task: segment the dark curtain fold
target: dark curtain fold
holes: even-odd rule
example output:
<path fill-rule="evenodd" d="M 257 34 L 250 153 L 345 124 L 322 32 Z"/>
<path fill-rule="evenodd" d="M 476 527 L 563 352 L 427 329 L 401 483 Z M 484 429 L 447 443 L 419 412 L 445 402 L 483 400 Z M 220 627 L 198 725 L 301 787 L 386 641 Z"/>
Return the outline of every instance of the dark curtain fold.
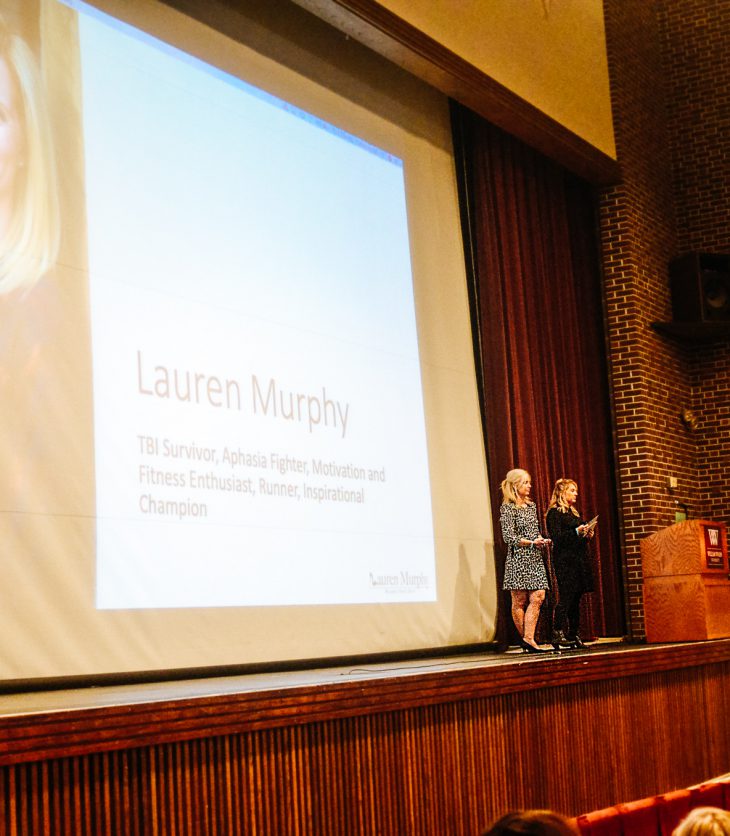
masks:
<path fill-rule="evenodd" d="M 548 159 L 456 104 L 453 110 L 468 269 L 472 272 L 474 311 L 488 467 L 492 494 L 498 586 L 502 585 L 505 550 L 498 528 L 501 480 L 509 469 L 522 466 L 532 474 L 534 499 L 543 520 L 555 479 L 565 476 L 579 484 L 578 508 L 586 518 L 600 513 L 599 531 L 592 545 L 596 592 L 583 598 L 581 617 L 582 633 L 586 637 L 623 635 L 624 621 L 612 440 L 596 228 L 595 200 L 591 187 Z M 508 592 L 502 595 L 496 639 L 504 645 L 512 634 Z M 544 606 L 539 631 L 543 640 L 551 628 L 549 604 Z"/>

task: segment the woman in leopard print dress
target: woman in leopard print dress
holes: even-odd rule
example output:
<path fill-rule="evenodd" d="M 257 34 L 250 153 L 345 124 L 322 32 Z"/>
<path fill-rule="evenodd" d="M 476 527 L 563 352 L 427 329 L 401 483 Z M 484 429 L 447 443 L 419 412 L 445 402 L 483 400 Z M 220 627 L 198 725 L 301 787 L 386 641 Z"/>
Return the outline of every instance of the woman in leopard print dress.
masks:
<path fill-rule="evenodd" d="M 503 589 L 511 591 L 511 614 L 523 648 L 526 652 L 542 652 L 535 641 L 534 635 L 540 610 L 545 597 L 545 591 L 549 585 L 541 551 L 550 541 L 540 534 L 536 505 L 530 500 L 531 480 L 529 473 L 521 469 L 513 469 L 508 472 L 502 484 L 503 502 L 500 508 L 500 521 L 503 538 L 508 548 L 505 569 Z"/>

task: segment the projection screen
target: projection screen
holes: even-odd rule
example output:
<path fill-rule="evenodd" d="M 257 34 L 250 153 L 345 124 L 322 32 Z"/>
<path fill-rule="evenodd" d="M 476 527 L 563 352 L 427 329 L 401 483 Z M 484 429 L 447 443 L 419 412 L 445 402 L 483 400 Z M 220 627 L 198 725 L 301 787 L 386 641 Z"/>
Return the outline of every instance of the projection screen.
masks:
<path fill-rule="evenodd" d="M 446 99 L 289 4 L 279 3 L 277 27 L 211 3 L 216 29 L 153 0 L 134 3 L 43 0 L 22 4 L 0 0 L 9 47 L 0 64 L 0 224 L 0 343 L 3 355 L 0 515 L 5 571 L 0 598 L 0 680 L 11 681 L 236 666 L 448 648 L 492 639 L 496 604 L 490 515 Z M 287 45 L 286 26 L 305 32 Z"/>

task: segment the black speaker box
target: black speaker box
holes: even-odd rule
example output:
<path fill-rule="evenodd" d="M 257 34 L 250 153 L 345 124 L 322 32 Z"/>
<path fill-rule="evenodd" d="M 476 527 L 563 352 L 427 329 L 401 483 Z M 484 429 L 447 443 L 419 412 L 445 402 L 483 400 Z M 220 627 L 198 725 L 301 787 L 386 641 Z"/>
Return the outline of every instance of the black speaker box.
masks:
<path fill-rule="evenodd" d="M 693 323 L 730 323 L 730 256 L 718 254 L 688 253 L 670 262 L 669 270 L 674 322 Z"/>

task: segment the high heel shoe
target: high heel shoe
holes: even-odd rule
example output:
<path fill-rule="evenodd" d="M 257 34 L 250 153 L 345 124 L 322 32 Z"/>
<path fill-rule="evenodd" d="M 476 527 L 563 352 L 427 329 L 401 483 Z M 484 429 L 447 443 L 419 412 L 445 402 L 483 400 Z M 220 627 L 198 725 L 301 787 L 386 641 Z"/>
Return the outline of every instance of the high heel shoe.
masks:
<path fill-rule="evenodd" d="M 535 645 L 529 643 L 520 637 L 518 641 L 521 648 L 524 653 L 533 654 L 542 654 L 550 652 Z"/>
<path fill-rule="evenodd" d="M 571 647 L 575 649 L 585 649 L 586 645 L 585 644 L 580 637 L 576 634 L 575 636 L 567 638 Z"/>

